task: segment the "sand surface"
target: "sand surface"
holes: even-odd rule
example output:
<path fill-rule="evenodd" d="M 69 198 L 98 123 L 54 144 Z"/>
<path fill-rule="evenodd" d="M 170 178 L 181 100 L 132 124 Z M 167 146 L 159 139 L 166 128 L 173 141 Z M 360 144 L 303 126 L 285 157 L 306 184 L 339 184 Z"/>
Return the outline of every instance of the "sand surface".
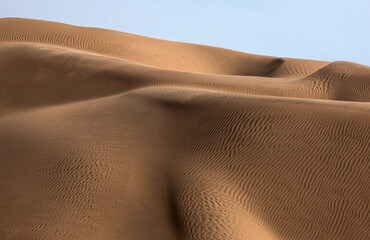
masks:
<path fill-rule="evenodd" d="M 352 240 L 369 239 L 370 125 L 370 67 L 348 62 L 330 62 L 261 56 L 212 47 L 154 39 L 105 29 L 86 28 L 39 20 L 0 18 L 0 239 L 77 239 L 168 240 L 173 239 L 214 240 L 347 239 Z"/>

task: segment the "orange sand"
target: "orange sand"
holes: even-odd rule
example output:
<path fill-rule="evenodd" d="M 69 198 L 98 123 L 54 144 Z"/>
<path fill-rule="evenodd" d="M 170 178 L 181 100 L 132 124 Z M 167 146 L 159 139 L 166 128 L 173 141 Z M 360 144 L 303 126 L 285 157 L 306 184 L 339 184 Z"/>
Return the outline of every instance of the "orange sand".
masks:
<path fill-rule="evenodd" d="M 356 240 L 369 238 L 370 88 L 370 67 L 348 62 L 327 62 L 253 55 L 224 49 L 155 39 L 103 29 L 85 28 L 51 22 L 26 19 L 0 19 L 0 239 L 126 239 L 130 240 L 161 239 L 222 240 L 267 239 L 271 240 L 290 239 L 343 239 Z"/>

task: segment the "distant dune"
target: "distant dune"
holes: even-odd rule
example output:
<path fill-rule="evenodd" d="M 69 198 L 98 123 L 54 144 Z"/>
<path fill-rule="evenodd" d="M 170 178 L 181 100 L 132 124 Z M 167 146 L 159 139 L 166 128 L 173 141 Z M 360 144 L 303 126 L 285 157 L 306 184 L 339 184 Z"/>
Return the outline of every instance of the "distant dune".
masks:
<path fill-rule="evenodd" d="M 0 239 L 80 239 L 165 240 L 169 239 L 214 240 L 346 239 L 350 240 L 369 239 L 370 160 L 370 67 L 348 62 L 328 62 L 254 55 L 225 49 L 156 39 L 104 29 L 88 28 L 38 20 L 6 18 L 0 20 Z"/>

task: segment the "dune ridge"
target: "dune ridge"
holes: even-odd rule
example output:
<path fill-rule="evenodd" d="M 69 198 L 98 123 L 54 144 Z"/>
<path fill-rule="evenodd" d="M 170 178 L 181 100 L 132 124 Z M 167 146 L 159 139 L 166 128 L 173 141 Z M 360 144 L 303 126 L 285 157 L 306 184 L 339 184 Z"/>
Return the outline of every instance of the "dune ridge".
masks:
<path fill-rule="evenodd" d="M 52 22 L 28 19 L 7 18 L 0 21 L 0 239 L 265 239 L 368 239 L 369 231 L 370 81 L 370 67 L 345 61 L 330 62 L 254 55 L 220 48 L 156 39 L 104 29 L 80 27 Z"/>

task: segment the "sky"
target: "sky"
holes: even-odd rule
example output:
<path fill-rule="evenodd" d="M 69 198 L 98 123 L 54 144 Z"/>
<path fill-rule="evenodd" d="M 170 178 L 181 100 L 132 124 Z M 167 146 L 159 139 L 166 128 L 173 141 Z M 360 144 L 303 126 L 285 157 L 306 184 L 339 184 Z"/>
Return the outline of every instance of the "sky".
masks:
<path fill-rule="evenodd" d="M 350 61 L 370 66 L 370 0 L 364 0 L 253 0 L 143 0 L 65 0 L 61 1 L 39 0 L 0 0 L 0 17 L 17 17 L 39 19 L 59 22 L 82 26 L 106 28 L 151 37 L 169 40 L 194 43 L 226 48 L 249 53 L 273 56 L 312 59 L 330 61 Z"/>

